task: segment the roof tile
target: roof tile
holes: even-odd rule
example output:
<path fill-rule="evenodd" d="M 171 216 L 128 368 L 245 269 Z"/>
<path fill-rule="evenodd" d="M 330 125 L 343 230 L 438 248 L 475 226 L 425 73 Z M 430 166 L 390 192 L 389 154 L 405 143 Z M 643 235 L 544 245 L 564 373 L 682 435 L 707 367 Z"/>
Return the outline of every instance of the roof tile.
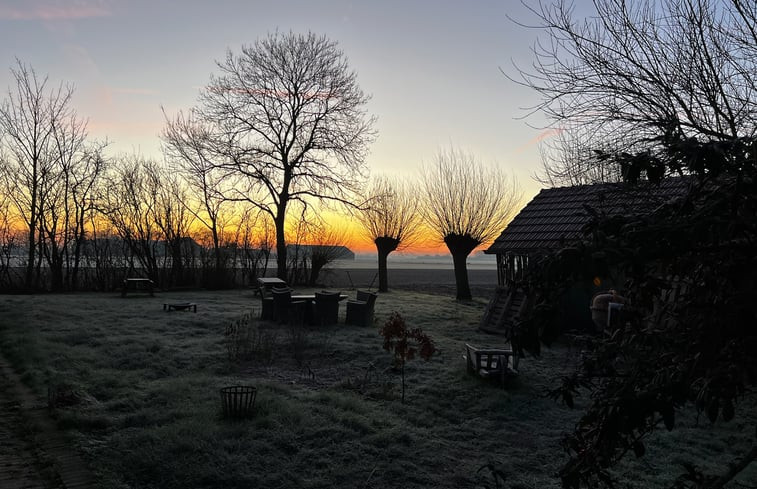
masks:
<path fill-rule="evenodd" d="M 625 215 L 648 212 L 661 203 L 683 195 L 689 184 L 689 180 L 685 178 L 671 178 L 663 181 L 658 187 L 648 184 L 632 186 L 624 184 L 603 184 L 543 189 L 520 211 L 485 253 L 504 253 L 509 251 L 528 252 L 545 249 L 556 249 L 565 242 L 577 239 L 581 234 L 583 227 L 593 218 L 590 210 L 598 214 L 611 215 Z"/>

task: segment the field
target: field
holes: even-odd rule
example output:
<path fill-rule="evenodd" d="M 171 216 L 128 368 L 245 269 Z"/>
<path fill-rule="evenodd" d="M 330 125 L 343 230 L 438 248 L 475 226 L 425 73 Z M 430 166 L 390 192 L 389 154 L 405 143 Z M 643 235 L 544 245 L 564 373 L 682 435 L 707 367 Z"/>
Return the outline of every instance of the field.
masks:
<path fill-rule="evenodd" d="M 26 381 L 42 398 L 52 391 L 58 426 L 66 432 L 91 466 L 102 488 L 359 488 L 496 487 L 487 463 L 505 475 L 508 487 L 560 487 L 555 474 L 567 457 L 558 443 L 580 414 L 543 396 L 572 365 L 577 352 L 567 342 L 547 348 L 541 357 L 521 360 L 521 375 L 505 389 L 466 375 L 462 356 L 465 342 L 493 346 L 499 339 L 475 331 L 488 297 L 461 304 L 435 290 L 397 290 L 378 296 L 375 327 L 334 326 L 300 329 L 257 322 L 258 299 L 251 290 L 163 292 L 150 296 L 87 293 L 63 295 L 0 296 L 0 348 Z M 736 418 L 721 431 L 691 417 L 671 433 L 662 433 L 643 462 L 630 462 L 617 473 L 633 487 L 664 487 L 680 470 L 677 464 L 686 460 L 726 460 L 730 449 L 739 454 L 748 443 L 755 419 Z M 401 313 L 410 326 L 420 327 L 435 340 L 438 352 L 428 363 L 416 358 L 407 364 L 407 402 L 400 401 L 399 375 L 392 368 L 392 356 L 383 350 L 378 328 L 392 310 Z M 258 387 L 256 413 L 250 420 L 232 421 L 222 419 L 219 388 L 240 383 Z M 163 312 L 163 302 L 196 301 L 198 312 Z M 688 447 L 681 440 L 690 439 L 694 429 L 703 443 Z M 578 398 L 578 410 L 587 398 Z"/>

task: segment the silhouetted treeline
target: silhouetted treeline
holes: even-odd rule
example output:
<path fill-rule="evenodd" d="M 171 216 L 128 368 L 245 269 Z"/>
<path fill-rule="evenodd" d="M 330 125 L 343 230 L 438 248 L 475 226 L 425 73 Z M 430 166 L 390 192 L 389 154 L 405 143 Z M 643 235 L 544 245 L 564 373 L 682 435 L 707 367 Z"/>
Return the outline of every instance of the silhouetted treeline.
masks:
<path fill-rule="evenodd" d="M 257 277 L 264 275 L 270 259 L 270 250 L 242 244 L 233 244 L 220 249 L 221 260 L 217 260 L 216 253 L 212 247 L 202 246 L 190 237 L 184 237 L 177 244 L 162 240 L 147 242 L 132 242 L 113 236 L 85 240 L 81 248 L 77 266 L 62 266 L 60 280 L 44 259 L 35 259 L 33 266 L 31 287 L 26 285 L 27 255 L 28 247 L 21 240 L 15 240 L 3 245 L 0 257 L 0 292 L 63 291 L 85 290 L 94 291 L 111 291 L 121 288 L 124 278 L 135 277 L 150 278 L 160 288 L 166 289 L 186 287 L 199 288 L 231 288 L 254 284 Z M 44 243 L 40 248 L 44 253 L 45 247 Z"/>

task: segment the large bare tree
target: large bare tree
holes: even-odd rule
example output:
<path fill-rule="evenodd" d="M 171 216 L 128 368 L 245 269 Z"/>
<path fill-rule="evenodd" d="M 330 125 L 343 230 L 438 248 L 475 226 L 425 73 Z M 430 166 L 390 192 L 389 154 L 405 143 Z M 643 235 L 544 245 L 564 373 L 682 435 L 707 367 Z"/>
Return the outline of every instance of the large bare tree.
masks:
<path fill-rule="evenodd" d="M 576 18 L 573 2 L 559 0 L 552 2 L 542 2 L 532 10 L 544 35 L 534 49 L 535 60 L 532 66 L 518 71 L 517 81 L 538 91 L 542 99 L 533 110 L 546 114 L 555 128 L 591 143 L 582 150 L 596 150 L 595 155 L 606 153 L 633 155 L 644 151 L 663 152 L 672 141 L 693 138 L 703 141 L 721 141 L 754 136 L 757 129 L 757 36 L 754 27 L 757 16 L 757 4 L 740 0 L 668 0 L 660 1 L 593 0 L 593 14 L 587 19 Z M 558 158 L 544 173 L 562 184 L 582 180 L 581 171 L 596 172 L 596 165 L 575 165 L 575 159 Z M 600 157 L 595 163 L 607 162 Z"/>
<path fill-rule="evenodd" d="M 431 168 L 424 168 L 421 175 L 423 199 L 421 211 L 426 223 L 432 231 L 444 241 L 453 258 L 458 300 L 470 300 L 471 294 L 467 271 L 467 257 L 477 247 L 494 239 L 517 211 L 522 199 L 522 193 L 515 179 L 506 175 L 499 167 L 483 165 L 473 154 L 451 147 L 439 151 Z"/>
<path fill-rule="evenodd" d="M 384 292 L 388 291 L 388 274 L 387 259 L 389 254 L 394 251 L 411 245 L 419 235 L 422 228 L 422 218 L 419 212 L 418 200 L 410 185 L 404 181 L 389 178 L 385 176 L 373 177 L 365 196 L 366 204 L 360 208 L 357 215 L 369 238 L 376 246 L 378 257 L 379 291 Z"/>
<path fill-rule="evenodd" d="M 224 170 L 234 184 L 233 191 L 226 195 L 227 199 L 248 201 L 270 216 L 275 226 L 278 276 L 285 278 L 287 265 L 285 232 L 287 213 L 293 205 L 308 207 L 313 201 L 351 204 L 366 175 L 365 154 L 375 135 L 373 128 L 374 119 L 366 114 L 365 107 L 369 98 L 358 86 L 356 74 L 349 67 L 345 56 L 334 41 L 314 34 L 274 33 L 242 48 L 240 53 L 228 52 L 226 58 L 218 63 L 219 74 L 211 77 L 210 83 L 201 93 L 198 104 L 190 118 L 202 121 L 208 128 L 205 144 L 215 166 Z"/>
<path fill-rule="evenodd" d="M 39 240 L 40 218 L 44 208 L 43 193 L 51 190 L 56 173 L 53 167 L 56 161 L 55 128 L 63 129 L 61 122 L 70 116 L 70 102 L 73 90 L 63 85 L 48 90 L 46 78 L 39 78 L 33 69 L 17 60 L 16 66 L 10 70 L 16 86 L 8 89 L 7 97 L 0 105 L 0 133 L 2 145 L 0 149 L 0 174 L 4 183 L 4 193 L 12 202 L 22 219 L 27 233 L 28 251 L 25 278 L 25 287 L 32 287 L 35 261 L 38 257 L 37 248 Z"/>
<path fill-rule="evenodd" d="M 107 142 L 87 142 L 86 121 L 79 118 L 73 110 L 69 110 L 64 115 L 50 122 L 52 126 L 50 153 L 50 164 L 45 167 L 39 193 L 39 222 L 40 252 L 46 260 L 50 273 L 50 281 L 52 290 L 75 289 L 78 285 L 82 249 L 86 238 L 85 222 L 88 213 L 94 212 L 96 193 L 106 165 L 103 155 Z"/>

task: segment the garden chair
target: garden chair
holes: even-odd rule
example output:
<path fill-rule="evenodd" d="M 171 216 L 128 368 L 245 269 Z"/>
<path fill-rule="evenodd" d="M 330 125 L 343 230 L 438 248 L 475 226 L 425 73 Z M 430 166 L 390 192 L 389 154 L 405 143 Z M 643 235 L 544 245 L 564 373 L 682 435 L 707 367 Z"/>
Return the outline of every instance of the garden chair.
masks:
<path fill-rule="evenodd" d="M 518 355 L 509 345 L 504 348 L 479 348 L 466 343 L 466 354 L 462 356 L 466 361 L 467 372 L 473 375 L 477 375 L 483 378 L 497 380 L 503 387 L 507 378 L 518 374 Z"/>
<path fill-rule="evenodd" d="M 271 288 L 264 286 L 259 286 L 258 289 L 261 300 L 261 312 L 260 319 L 265 320 L 272 320 L 274 317 L 274 301 Z"/>
<path fill-rule="evenodd" d="M 338 317 L 340 294 L 339 292 L 333 292 L 324 291 L 320 292 L 316 292 L 314 301 L 312 317 L 312 323 L 316 325 L 327 325 L 337 323 Z"/>
<path fill-rule="evenodd" d="M 272 291 L 273 288 L 287 288 L 288 286 L 286 282 L 276 277 L 258 277 L 257 282 L 258 286 L 257 291 L 261 298 L 261 320 L 272 320 L 274 316 L 274 309 Z"/>
<path fill-rule="evenodd" d="M 304 317 L 306 302 L 302 301 L 293 301 L 291 297 L 292 295 L 292 289 L 288 288 L 273 288 L 271 292 L 273 299 L 273 319 L 277 322 L 283 324 L 295 324 L 304 322 Z"/>
<path fill-rule="evenodd" d="M 345 323 L 360 326 L 366 326 L 373 323 L 374 307 L 378 294 L 376 293 L 357 290 L 356 300 L 348 300 L 346 306 L 346 314 Z"/>

